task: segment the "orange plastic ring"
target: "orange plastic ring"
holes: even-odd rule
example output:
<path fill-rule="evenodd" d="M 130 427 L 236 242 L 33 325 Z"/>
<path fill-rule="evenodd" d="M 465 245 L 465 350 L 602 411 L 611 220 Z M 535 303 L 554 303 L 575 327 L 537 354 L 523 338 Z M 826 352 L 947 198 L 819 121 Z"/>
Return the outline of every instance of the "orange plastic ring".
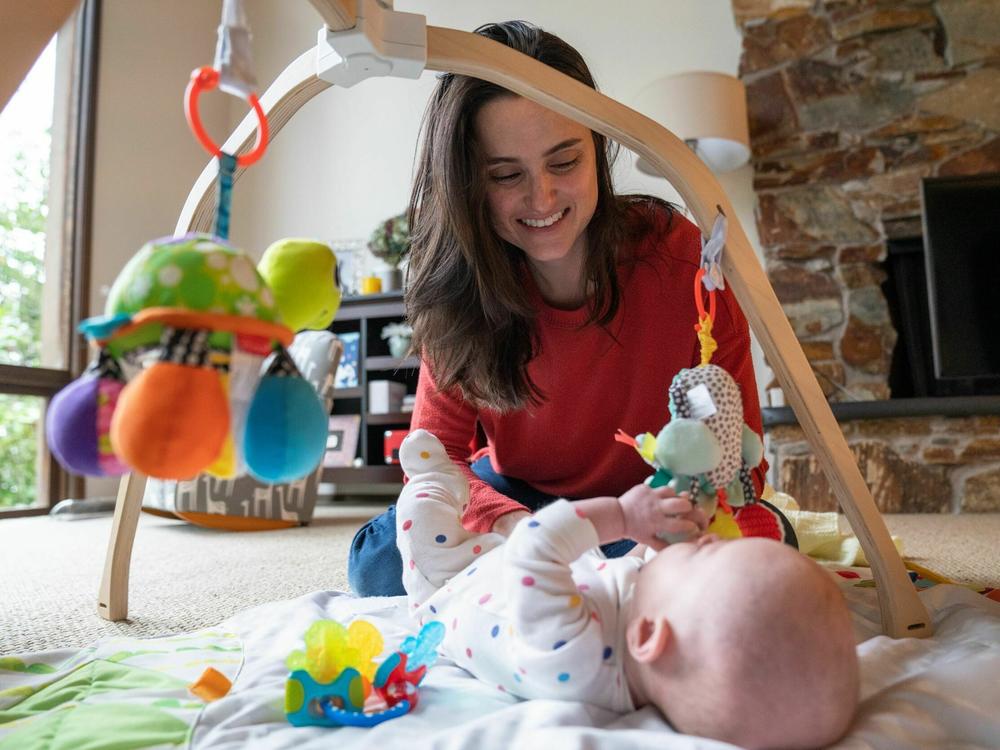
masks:
<path fill-rule="evenodd" d="M 185 115 L 189 125 L 198 140 L 209 153 L 217 157 L 222 154 L 221 147 L 216 144 L 206 132 L 201 121 L 198 106 L 198 98 L 203 91 L 210 91 L 218 86 L 220 78 L 219 72 L 210 66 L 204 66 L 193 71 L 185 93 Z M 269 135 L 267 119 L 255 94 L 251 93 L 247 99 L 258 118 L 257 139 L 253 150 L 237 158 L 237 166 L 247 167 L 255 163 L 263 154 L 267 147 Z"/>
<path fill-rule="evenodd" d="M 706 273 L 704 268 L 699 268 L 696 274 L 694 282 L 694 292 L 699 321 L 703 320 L 706 316 L 702 295 L 703 279 Z M 716 310 L 716 298 L 715 291 L 711 290 L 708 294 L 709 298 L 709 310 L 708 315 L 714 322 Z"/>

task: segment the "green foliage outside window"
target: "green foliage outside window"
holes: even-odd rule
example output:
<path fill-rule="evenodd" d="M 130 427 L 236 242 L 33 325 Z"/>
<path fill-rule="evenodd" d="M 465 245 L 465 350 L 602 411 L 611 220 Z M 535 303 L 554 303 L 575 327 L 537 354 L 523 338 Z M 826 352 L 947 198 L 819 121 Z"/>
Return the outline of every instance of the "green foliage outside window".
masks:
<path fill-rule="evenodd" d="M 0 508 L 31 504 L 37 494 L 36 473 L 36 463 L 38 444 L 38 431 L 40 427 L 42 399 L 35 397 L 0 394 Z"/>
<path fill-rule="evenodd" d="M 38 366 L 42 363 L 40 355 L 42 286 L 44 280 L 44 257 L 47 208 L 44 188 L 48 182 L 47 165 L 32 162 L 23 151 L 15 156 L 14 182 L 16 189 L 16 199 L 0 205 L 0 362 L 12 365 Z"/>
<path fill-rule="evenodd" d="M 11 365 L 36 366 L 41 365 L 42 286 L 44 282 L 44 260 L 47 207 L 48 164 L 46 158 L 21 151 L 14 158 L 14 198 L 0 203 L 0 363 Z M 0 507 L 31 504 L 36 496 L 36 460 L 41 422 L 41 398 L 0 394 Z"/>

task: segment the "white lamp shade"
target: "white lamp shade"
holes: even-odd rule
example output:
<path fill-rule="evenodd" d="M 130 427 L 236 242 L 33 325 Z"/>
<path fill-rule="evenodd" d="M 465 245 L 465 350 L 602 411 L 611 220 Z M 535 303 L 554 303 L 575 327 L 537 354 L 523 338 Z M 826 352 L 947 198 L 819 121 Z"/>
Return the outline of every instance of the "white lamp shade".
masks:
<path fill-rule="evenodd" d="M 640 91 L 636 98 L 635 109 L 659 123 L 692 146 L 699 157 L 717 174 L 738 168 L 747 162 L 750 156 L 745 87 L 739 79 L 727 74 L 700 71 L 679 74 L 659 79 Z M 641 158 L 637 162 L 638 169 L 647 175 L 662 176 L 654 167 Z"/>

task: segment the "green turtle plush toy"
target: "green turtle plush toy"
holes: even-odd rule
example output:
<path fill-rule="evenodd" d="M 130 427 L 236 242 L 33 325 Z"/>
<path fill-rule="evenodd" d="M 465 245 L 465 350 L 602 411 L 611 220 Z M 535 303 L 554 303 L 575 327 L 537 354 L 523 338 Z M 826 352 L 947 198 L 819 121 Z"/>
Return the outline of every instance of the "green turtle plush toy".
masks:
<path fill-rule="evenodd" d="M 246 253 L 211 235 L 192 234 L 149 242 L 129 261 L 111 288 L 104 316 L 85 320 L 80 329 L 99 346 L 99 355 L 85 374 L 55 395 L 47 415 L 47 433 L 52 452 L 68 470 L 79 474 L 112 475 L 131 470 L 162 479 L 188 479 L 204 471 L 228 479 L 246 471 L 263 482 L 286 482 L 306 475 L 318 465 L 325 449 L 328 417 L 314 389 L 300 375 L 286 350 L 298 328 L 327 328 L 341 303 L 333 250 L 319 242 L 286 239 L 269 247 L 259 268 Z"/>
<path fill-rule="evenodd" d="M 338 283 L 331 283 L 331 279 L 337 279 L 337 259 L 332 250 L 325 244 L 309 239 L 292 238 L 278 241 L 266 249 L 257 268 L 266 281 L 277 302 L 282 321 L 295 332 L 303 329 L 320 330 L 326 329 L 332 322 L 341 302 L 341 291 Z"/>

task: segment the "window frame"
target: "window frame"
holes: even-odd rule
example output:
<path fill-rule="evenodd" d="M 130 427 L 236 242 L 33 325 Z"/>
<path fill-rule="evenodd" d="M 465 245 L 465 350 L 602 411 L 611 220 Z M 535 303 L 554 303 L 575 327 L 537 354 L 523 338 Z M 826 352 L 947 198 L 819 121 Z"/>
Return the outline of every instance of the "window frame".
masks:
<path fill-rule="evenodd" d="M 59 185 L 50 184 L 50 197 L 56 189 L 62 212 L 57 246 L 62 254 L 58 283 L 62 299 L 68 301 L 61 311 L 59 324 L 62 328 L 63 360 L 65 366 L 60 369 L 0 364 L 0 393 L 43 397 L 46 408 L 54 394 L 84 371 L 88 359 L 87 343 L 75 330 L 89 310 L 92 198 L 93 189 L 97 73 L 101 1 L 85 0 L 57 33 L 71 35 L 70 52 L 69 100 L 66 120 L 67 130 L 61 144 L 53 143 L 53 151 L 65 144 L 64 178 Z M 38 450 L 37 503 L 0 511 L 0 519 L 47 514 L 56 503 L 67 497 L 83 497 L 84 478 L 66 472 L 53 458 L 44 439 L 44 408 Z M 47 237 L 47 249 L 54 245 Z"/>

